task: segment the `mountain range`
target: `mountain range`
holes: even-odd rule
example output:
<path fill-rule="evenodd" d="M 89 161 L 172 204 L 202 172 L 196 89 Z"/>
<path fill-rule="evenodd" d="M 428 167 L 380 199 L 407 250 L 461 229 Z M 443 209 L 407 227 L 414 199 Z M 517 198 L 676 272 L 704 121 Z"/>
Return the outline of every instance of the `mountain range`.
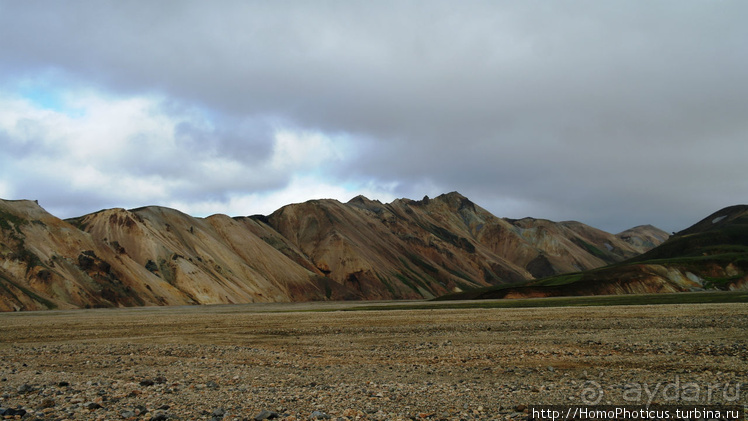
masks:
<path fill-rule="evenodd" d="M 155 206 L 132 209 L 108 209 L 71 219 L 58 219 L 31 200 L 0 200 L 0 311 L 77 308 L 328 300 L 417 299 L 598 268 L 636 257 L 667 240 L 668 234 L 652 226 L 640 226 L 614 235 L 578 222 L 556 222 L 536 218 L 510 219 L 497 217 L 456 192 L 420 200 L 398 199 L 388 204 L 358 196 L 345 203 L 328 199 L 288 205 L 269 215 L 234 217 L 219 214 L 203 218 L 193 217 L 173 209 Z"/>
<path fill-rule="evenodd" d="M 738 205 L 721 209 L 688 228 L 673 235 L 660 245 L 640 255 L 619 263 L 585 271 L 564 274 L 512 284 L 498 285 L 444 296 L 439 299 L 483 299 L 622 294 L 643 293 L 665 293 L 710 290 L 748 290 L 748 205 Z"/>

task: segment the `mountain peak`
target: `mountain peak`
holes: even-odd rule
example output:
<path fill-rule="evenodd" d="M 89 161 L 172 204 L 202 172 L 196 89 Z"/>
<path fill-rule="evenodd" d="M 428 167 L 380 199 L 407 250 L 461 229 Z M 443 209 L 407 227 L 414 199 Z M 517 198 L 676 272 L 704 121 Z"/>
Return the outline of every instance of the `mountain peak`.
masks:
<path fill-rule="evenodd" d="M 346 204 L 357 208 L 364 209 L 375 212 L 379 212 L 383 209 L 383 205 L 380 201 L 376 200 L 372 200 L 362 195 L 358 195 L 347 202 Z"/>
<path fill-rule="evenodd" d="M 347 202 L 348 204 L 361 203 L 368 203 L 372 201 L 365 196 L 363 195 L 358 195 L 354 197 Z"/>
<path fill-rule="evenodd" d="M 37 219 L 51 216 L 45 209 L 40 206 L 38 200 L 27 200 L 23 199 L 19 200 L 12 200 L 0 199 L 0 211 L 10 212 L 11 214 L 27 216 L 31 219 Z"/>
<path fill-rule="evenodd" d="M 473 212 L 477 212 L 476 204 L 463 195 L 456 191 L 454 191 L 449 193 L 443 194 L 436 197 L 433 200 L 441 202 L 446 204 L 452 209 L 456 211 L 462 211 L 466 209 Z"/>
<path fill-rule="evenodd" d="M 737 219 L 748 217 L 748 205 L 735 205 L 718 210 L 685 230 L 676 233 L 676 235 L 680 236 L 714 230 Z"/>
<path fill-rule="evenodd" d="M 435 199 L 448 200 L 458 200 L 467 199 L 467 197 L 456 191 L 452 191 L 452 192 L 442 194 L 436 197 Z"/>

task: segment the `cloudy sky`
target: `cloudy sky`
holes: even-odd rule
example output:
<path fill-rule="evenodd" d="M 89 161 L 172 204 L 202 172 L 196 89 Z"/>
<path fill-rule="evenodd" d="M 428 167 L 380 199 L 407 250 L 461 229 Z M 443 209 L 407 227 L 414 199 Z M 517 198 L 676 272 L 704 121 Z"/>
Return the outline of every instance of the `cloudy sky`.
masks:
<path fill-rule="evenodd" d="M 346 201 L 359 194 L 386 202 L 398 197 L 420 198 L 456 190 L 498 216 L 578 220 L 614 233 L 647 222 L 669 231 L 681 230 L 719 208 L 748 201 L 748 2 L 742 1 L 256 1 L 0 1 L 0 198 L 35 200 L 58 217 L 72 217 L 106 208 L 159 204 L 197 215 L 269 213 L 285 204 L 323 197 Z"/>

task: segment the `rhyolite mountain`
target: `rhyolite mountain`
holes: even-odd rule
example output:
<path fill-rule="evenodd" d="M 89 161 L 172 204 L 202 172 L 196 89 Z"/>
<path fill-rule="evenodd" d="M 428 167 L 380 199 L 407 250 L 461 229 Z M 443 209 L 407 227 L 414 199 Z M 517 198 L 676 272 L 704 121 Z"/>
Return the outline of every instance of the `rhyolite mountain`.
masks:
<path fill-rule="evenodd" d="M 399 299 L 428 298 L 456 291 L 535 279 L 551 275 L 595 268 L 635 257 L 663 242 L 669 235 L 653 226 L 642 226 L 614 235 L 577 222 L 556 222 L 531 218 L 517 219 L 498 218 L 456 192 L 421 200 L 399 199 L 386 204 L 359 196 L 345 203 L 334 200 L 315 200 L 286 206 L 271 214 L 232 218 L 221 214 L 199 219 L 169 208 L 153 206 L 129 210 L 109 209 L 64 221 L 46 212 L 34 201 L 0 200 L 0 311 L 37 309 L 361 299 Z"/>
<path fill-rule="evenodd" d="M 748 290 L 748 205 L 738 205 L 721 209 L 688 228 L 675 234 L 658 246 L 640 255 L 619 263 L 581 272 L 558 275 L 511 285 L 500 285 L 444 296 L 439 299 L 481 299 L 618 294 L 679 292 L 709 290 Z M 645 236 L 637 235 L 637 240 L 628 240 L 636 243 Z"/>

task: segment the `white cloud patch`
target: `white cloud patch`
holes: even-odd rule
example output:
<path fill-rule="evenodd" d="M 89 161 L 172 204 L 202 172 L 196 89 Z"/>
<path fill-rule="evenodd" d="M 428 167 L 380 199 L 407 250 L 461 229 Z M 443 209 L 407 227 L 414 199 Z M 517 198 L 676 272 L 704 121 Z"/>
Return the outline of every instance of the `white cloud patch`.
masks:
<path fill-rule="evenodd" d="M 269 166 L 277 171 L 307 171 L 325 164 L 334 165 L 339 164 L 343 159 L 341 151 L 337 150 L 334 142 L 328 137 L 320 133 L 299 131 L 293 131 L 282 129 L 276 133 L 272 159 Z"/>
<path fill-rule="evenodd" d="M 4 198 L 9 197 L 12 195 L 12 191 L 8 183 L 2 180 L 0 180 L 0 198 Z"/>
<path fill-rule="evenodd" d="M 347 188 L 332 184 L 325 177 L 329 168 L 338 165 L 344 159 L 348 141 L 345 136 L 327 136 L 319 132 L 278 127 L 268 140 L 270 153 L 257 160 L 233 154 L 231 149 L 222 150 L 217 134 L 230 128 L 219 129 L 203 115 L 188 107 L 177 112 L 164 106 L 163 98 L 152 96 L 119 98 L 88 91 L 65 96 L 69 101 L 61 102 L 59 109 L 49 109 L 45 104 L 16 95 L 3 95 L 0 101 L 0 130 L 6 153 L 0 156 L 4 164 L 2 172 L 8 178 L 13 174 L 12 186 L 3 183 L 3 197 L 24 195 L 28 191 L 47 193 L 57 190 L 43 205 L 61 217 L 75 216 L 104 207 L 114 206 L 131 207 L 151 204 L 172 205 L 196 215 L 219 213 L 269 213 L 286 203 L 324 196 L 343 200 L 366 191 L 382 193 L 353 183 Z M 192 137 L 185 142 L 185 123 L 191 124 Z M 81 111 L 72 116 L 63 110 L 69 108 Z M 73 203 L 86 195 L 91 196 L 85 203 Z"/>
<path fill-rule="evenodd" d="M 269 214 L 286 205 L 316 199 L 334 199 L 342 202 L 346 202 L 357 195 L 361 194 L 367 197 L 386 202 L 396 199 L 392 185 L 365 185 L 349 184 L 345 186 L 330 183 L 323 179 L 312 175 L 308 176 L 295 177 L 282 189 L 259 193 L 246 193 L 233 195 L 223 202 L 213 201 L 170 201 L 167 206 L 176 208 L 193 215 L 209 215 L 219 213 L 235 216 L 246 216 L 256 214 Z"/>

